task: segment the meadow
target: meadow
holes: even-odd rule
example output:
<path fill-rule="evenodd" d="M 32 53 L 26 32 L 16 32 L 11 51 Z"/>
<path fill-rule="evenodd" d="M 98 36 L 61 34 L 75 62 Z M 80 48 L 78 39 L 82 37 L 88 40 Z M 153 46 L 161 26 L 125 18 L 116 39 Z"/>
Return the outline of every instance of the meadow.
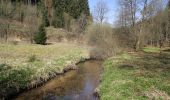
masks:
<path fill-rule="evenodd" d="M 55 43 L 57 44 L 49 45 L 39 45 L 33 44 L 21 45 L 1 44 L 0 45 L 0 93 L 0 97 L 4 97 L 8 95 L 11 95 L 20 91 L 20 90 L 27 89 L 35 87 L 40 84 L 45 82 L 51 78 L 56 76 L 58 74 L 62 74 L 66 68 L 71 66 L 75 66 L 75 64 L 88 58 L 89 58 L 88 52 L 88 48 L 87 47 L 83 47 L 75 44 L 61 43 Z"/>
<path fill-rule="evenodd" d="M 133 52 L 129 53 L 125 52 L 123 54 L 107 59 L 104 64 L 104 71 L 102 77 L 102 81 L 100 87 L 100 92 L 101 100 L 148 100 L 146 99 L 153 100 L 169 100 L 170 98 L 170 49 L 161 49 L 157 48 L 147 47 L 148 48 L 143 48 L 141 52 Z"/>

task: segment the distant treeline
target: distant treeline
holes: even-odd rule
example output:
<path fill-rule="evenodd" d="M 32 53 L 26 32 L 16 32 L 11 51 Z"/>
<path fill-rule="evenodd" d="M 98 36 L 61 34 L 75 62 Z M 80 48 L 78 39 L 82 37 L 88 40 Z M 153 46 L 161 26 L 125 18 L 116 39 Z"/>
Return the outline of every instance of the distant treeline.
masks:
<path fill-rule="evenodd" d="M 64 23 L 62 23 L 64 19 L 64 13 L 68 13 L 67 14 L 75 19 L 77 19 L 83 14 L 86 16 L 90 16 L 90 12 L 88 2 L 88 0 L 53 0 L 54 14 L 54 15 L 57 19 L 58 24 L 57 25 L 57 26 L 62 27 L 64 26 Z M 68 19 L 68 16 L 67 17 Z"/>
<path fill-rule="evenodd" d="M 52 25 L 56 27 L 61 27 L 62 29 L 65 25 L 64 20 L 64 18 L 67 17 L 67 19 L 74 18 L 72 19 L 77 19 L 81 16 L 83 15 L 87 16 L 85 17 L 90 16 L 90 12 L 88 2 L 88 0 L 11 0 L 12 4 L 23 3 L 21 4 L 26 4 L 37 5 L 42 10 L 44 14 L 43 14 L 46 18 L 46 14 L 45 16 L 46 13 L 48 16 L 47 16 L 49 21 L 49 25 Z"/>
<path fill-rule="evenodd" d="M 22 2 L 26 4 L 30 4 L 28 3 L 34 4 L 38 4 L 36 3 L 40 2 L 40 0 L 12 0 L 10 1 L 14 3 L 17 2 Z"/>
<path fill-rule="evenodd" d="M 30 38 L 31 42 L 32 44 L 33 42 L 33 38 L 34 34 L 38 32 L 38 27 L 44 25 L 45 27 L 52 26 L 56 28 L 62 28 L 70 32 L 79 34 L 83 33 L 86 28 L 88 24 L 92 22 L 92 17 L 90 13 L 89 7 L 88 0 L 0 0 L 0 24 L 4 25 L 6 27 L 0 27 L 0 37 L 2 33 L 2 38 L 6 40 L 7 41 L 10 34 L 13 34 L 10 27 L 17 26 L 23 26 L 24 28 L 24 34 L 26 34 L 27 38 Z M 17 30 L 19 29 L 14 29 Z"/>
<path fill-rule="evenodd" d="M 77 18 L 82 14 L 80 13 L 85 13 L 86 15 L 90 15 L 89 7 L 88 4 L 88 0 L 11 0 L 12 3 L 15 3 L 20 2 L 26 4 L 31 4 L 29 3 L 33 4 L 37 4 L 41 2 L 52 2 L 52 6 L 56 9 L 54 10 L 60 11 L 59 13 L 65 12 L 68 13 L 75 18 Z"/>

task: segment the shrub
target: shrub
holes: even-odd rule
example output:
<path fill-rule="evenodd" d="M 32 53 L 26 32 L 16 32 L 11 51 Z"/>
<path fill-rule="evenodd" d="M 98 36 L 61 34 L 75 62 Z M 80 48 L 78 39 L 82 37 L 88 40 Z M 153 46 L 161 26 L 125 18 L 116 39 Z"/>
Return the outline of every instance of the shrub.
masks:
<path fill-rule="evenodd" d="M 14 45 L 18 45 L 19 41 L 14 40 L 12 41 L 9 42 Z"/>
<path fill-rule="evenodd" d="M 96 58 L 106 58 L 116 54 L 117 53 L 119 49 L 118 48 L 118 44 L 117 46 L 118 41 L 116 39 L 116 35 L 114 33 L 112 28 L 108 25 L 94 24 L 95 25 L 90 25 L 87 30 L 86 33 L 87 33 L 86 37 L 87 39 L 87 43 L 92 46 L 95 47 L 91 50 L 90 55 L 91 53 L 91 57 Z"/>
<path fill-rule="evenodd" d="M 34 40 L 36 44 L 40 44 L 45 45 L 46 43 L 47 38 L 45 29 L 44 25 L 40 25 L 39 30 L 40 31 L 36 33 L 34 37 Z"/>

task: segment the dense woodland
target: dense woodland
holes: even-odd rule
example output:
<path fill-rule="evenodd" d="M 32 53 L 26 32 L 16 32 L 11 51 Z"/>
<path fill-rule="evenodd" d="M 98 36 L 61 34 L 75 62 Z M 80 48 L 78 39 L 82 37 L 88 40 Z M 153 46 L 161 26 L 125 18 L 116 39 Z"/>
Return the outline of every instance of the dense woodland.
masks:
<path fill-rule="evenodd" d="M 118 26 L 121 27 L 121 33 L 129 33 L 130 38 L 133 40 L 133 43 L 136 49 L 138 49 L 142 47 L 147 45 L 156 46 L 161 46 L 159 47 L 165 46 L 169 46 L 170 40 L 169 20 L 169 12 L 170 6 L 169 8 L 170 0 L 168 5 L 164 5 L 165 1 L 161 0 L 144 0 L 140 1 L 136 0 L 130 0 L 130 2 L 126 1 L 127 0 L 124 0 L 120 1 L 120 6 L 121 6 L 119 15 Z"/>
<path fill-rule="evenodd" d="M 92 20 L 89 9 L 88 2 L 87 0 L 79 1 L 81 0 L 41 0 L 10 0 L 12 1 L 1 0 L 0 7 L 0 14 L 1 20 L 0 22 L 3 23 L 1 28 L 1 35 L 2 39 L 8 40 L 9 35 L 16 34 L 18 34 L 24 37 L 30 38 L 31 43 L 33 43 L 34 34 L 38 31 L 38 27 L 42 25 L 43 23 L 44 27 L 52 26 L 56 28 L 62 28 L 68 31 L 71 31 L 75 33 L 82 33 L 85 29 L 86 25 Z M 10 27 L 15 27 L 11 29 Z M 11 32 L 9 31 L 13 31 L 13 33 Z"/>

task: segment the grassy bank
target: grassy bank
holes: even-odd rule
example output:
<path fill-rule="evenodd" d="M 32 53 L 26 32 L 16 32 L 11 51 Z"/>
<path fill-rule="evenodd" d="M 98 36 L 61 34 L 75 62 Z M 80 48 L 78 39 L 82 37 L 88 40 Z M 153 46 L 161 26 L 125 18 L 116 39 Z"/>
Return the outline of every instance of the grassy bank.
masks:
<path fill-rule="evenodd" d="M 153 100 L 169 100 L 170 98 L 170 50 L 162 50 L 160 54 L 160 49 L 154 48 L 144 48 L 144 52 L 138 53 L 125 53 L 121 55 L 114 57 L 111 58 L 105 61 L 104 66 L 104 72 L 102 78 L 102 82 L 100 86 L 100 92 L 101 100 L 148 100 L 146 99 Z"/>
<path fill-rule="evenodd" d="M 39 83 L 47 81 L 49 78 L 54 76 L 59 73 L 63 73 L 64 69 L 69 65 L 73 65 L 81 60 L 88 57 L 88 53 L 87 48 L 84 48 L 73 44 L 69 44 L 59 43 L 58 44 L 52 45 L 43 46 L 39 45 L 18 45 L 0 44 L 0 97 L 4 97 L 8 94 L 12 94 L 17 92 L 22 89 L 34 87 Z"/>

